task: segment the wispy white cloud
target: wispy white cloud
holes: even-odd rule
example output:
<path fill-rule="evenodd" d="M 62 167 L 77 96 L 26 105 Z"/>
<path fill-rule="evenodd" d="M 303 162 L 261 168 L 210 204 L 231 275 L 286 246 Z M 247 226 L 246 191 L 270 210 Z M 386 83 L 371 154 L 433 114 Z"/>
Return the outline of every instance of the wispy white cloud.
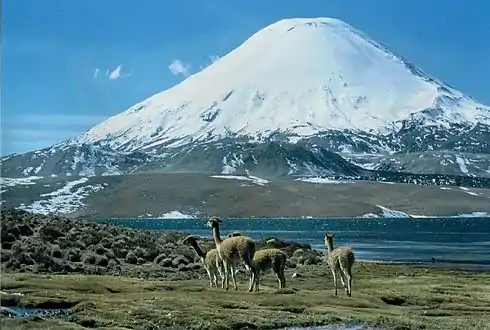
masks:
<path fill-rule="evenodd" d="M 131 76 L 133 74 L 131 73 L 123 73 L 123 65 L 119 64 L 117 67 L 111 70 L 105 68 L 104 75 L 108 80 L 115 80 Z M 96 79 L 100 76 L 101 71 L 102 70 L 98 68 L 94 68 L 93 78 Z"/>
<path fill-rule="evenodd" d="M 108 77 L 110 81 L 111 80 L 115 80 L 120 78 L 121 76 L 121 72 L 122 66 L 120 65 L 118 65 L 114 70 L 110 72 Z"/>
<path fill-rule="evenodd" d="M 122 72 L 122 65 L 118 65 L 114 70 L 109 73 L 108 78 L 110 80 L 114 80 L 119 79 L 124 77 L 128 77 L 132 74 L 128 73 L 124 74 Z"/>
<path fill-rule="evenodd" d="M 170 71 L 173 75 L 181 75 L 185 77 L 189 76 L 191 67 L 190 64 L 184 64 L 181 60 L 177 59 L 171 63 L 168 67 Z"/>

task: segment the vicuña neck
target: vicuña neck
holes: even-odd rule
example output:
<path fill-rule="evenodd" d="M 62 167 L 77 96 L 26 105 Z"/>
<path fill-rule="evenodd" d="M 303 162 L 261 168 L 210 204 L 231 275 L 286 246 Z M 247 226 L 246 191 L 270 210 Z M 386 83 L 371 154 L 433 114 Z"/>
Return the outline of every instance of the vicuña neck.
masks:
<path fill-rule="evenodd" d="M 328 241 L 326 245 L 328 251 L 330 254 L 333 250 L 333 243 L 332 241 Z"/>
<path fill-rule="evenodd" d="M 221 244 L 222 241 L 220 237 L 220 233 L 219 226 L 215 226 L 214 228 L 213 226 L 213 237 L 216 245 L 217 245 Z"/>
<path fill-rule="evenodd" d="M 199 257 L 205 257 L 206 255 L 199 246 L 196 241 L 191 241 L 191 246 L 192 246 Z"/>

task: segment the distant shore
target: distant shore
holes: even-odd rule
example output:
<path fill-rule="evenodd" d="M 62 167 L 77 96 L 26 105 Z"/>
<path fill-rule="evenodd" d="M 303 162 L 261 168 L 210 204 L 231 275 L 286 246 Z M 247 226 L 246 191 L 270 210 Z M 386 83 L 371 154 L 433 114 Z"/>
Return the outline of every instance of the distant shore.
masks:
<path fill-rule="evenodd" d="M 440 217 L 454 216 L 476 212 L 490 213 L 490 189 L 378 182 L 374 181 L 353 181 L 343 182 L 330 180 L 318 182 L 295 181 L 290 178 L 280 178 L 270 179 L 267 183 L 245 180 L 216 178 L 205 174 L 177 173 L 147 173 L 128 175 L 93 177 L 79 179 L 73 178 L 68 182 L 79 182 L 75 190 L 83 192 L 83 196 L 62 190 L 68 183 L 48 178 L 36 180 L 31 184 L 7 187 L 3 197 L 5 207 L 21 207 L 37 212 L 58 211 L 73 217 L 100 218 L 177 217 L 182 216 L 187 217 L 202 214 L 214 214 L 229 218 L 238 217 L 290 217 L 305 218 L 385 216 Z M 50 197 L 53 192 L 57 193 Z"/>
<path fill-rule="evenodd" d="M 226 217 L 227 220 L 241 220 L 245 219 L 254 220 L 264 220 L 268 219 L 281 220 L 320 220 L 329 219 L 333 220 L 356 219 L 362 220 L 363 219 L 386 219 L 390 220 L 423 219 L 433 219 L 450 218 L 455 219 L 490 218 L 490 213 L 476 211 L 474 212 L 466 213 L 459 215 L 433 215 L 429 216 L 423 215 L 413 215 L 405 214 L 407 215 L 390 216 L 379 214 L 374 214 L 363 216 L 288 216 L 272 217 L 262 216 L 246 216 L 240 217 L 234 216 Z M 126 217 L 99 217 L 94 219 L 95 221 L 116 220 L 122 220 L 126 219 L 131 220 L 184 220 L 203 220 L 207 217 L 190 215 L 182 213 L 183 217 L 176 217 L 156 216 L 158 217 L 150 216 Z"/>

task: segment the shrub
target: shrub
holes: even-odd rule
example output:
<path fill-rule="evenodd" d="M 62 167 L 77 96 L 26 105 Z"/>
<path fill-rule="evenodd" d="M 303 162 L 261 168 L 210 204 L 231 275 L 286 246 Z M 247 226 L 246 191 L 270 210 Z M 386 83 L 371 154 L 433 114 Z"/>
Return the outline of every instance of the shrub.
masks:
<path fill-rule="evenodd" d="M 40 260 L 49 259 L 50 259 L 50 252 L 48 246 L 46 246 L 43 242 L 36 240 L 30 240 L 30 246 L 29 244 L 28 249 L 29 251 L 31 256 L 35 261 L 40 262 Z"/>
<path fill-rule="evenodd" d="M 128 252 L 128 250 L 126 249 L 113 249 L 113 254 L 114 252 L 115 257 L 120 258 L 125 258 L 127 256 Z"/>
<path fill-rule="evenodd" d="M 29 236 L 33 235 L 33 231 L 29 225 L 25 224 L 19 224 L 18 226 L 17 224 L 17 229 L 20 235 L 23 236 Z"/>
<path fill-rule="evenodd" d="M 28 265 L 34 265 L 35 263 L 35 261 L 32 257 L 30 253 L 22 253 L 18 258 L 18 259 L 21 264 Z"/>
<path fill-rule="evenodd" d="M 104 255 L 109 259 L 114 259 L 115 257 L 115 256 L 112 250 L 106 249 L 106 251 Z"/>
<path fill-rule="evenodd" d="M 74 248 L 67 250 L 65 253 L 65 258 L 70 261 L 73 262 L 77 262 L 81 261 L 81 253 L 80 249 L 76 248 Z"/>
<path fill-rule="evenodd" d="M 153 261 L 154 263 L 159 264 L 166 258 L 166 255 L 165 254 L 161 254 L 157 256 Z"/>
<path fill-rule="evenodd" d="M 97 255 L 95 264 L 98 266 L 106 267 L 108 265 L 109 261 L 109 259 L 104 255 Z"/>
<path fill-rule="evenodd" d="M 150 256 L 146 249 L 139 247 L 138 247 L 134 250 L 134 254 L 139 258 L 141 258 L 145 260 L 149 259 Z"/>
<path fill-rule="evenodd" d="M 38 233 L 38 234 L 42 240 L 49 242 L 53 242 L 60 237 L 64 236 L 64 234 L 57 228 L 53 225 L 49 224 L 44 224 L 39 228 Z"/>
<path fill-rule="evenodd" d="M 182 264 L 178 266 L 178 271 L 188 271 L 192 269 L 190 265 L 188 265 Z"/>
<path fill-rule="evenodd" d="M 104 255 L 106 254 L 108 250 L 100 244 L 96 244 L 98 245 L 93 246 L 92 250 L 95 251 L 96 254 L 100 255 Z"/>
<path fill-rule="evenodd" d="M 13 243 L 11 247 L 11 250 L 14 255 L 17 255 L 21 253 L 22 251 L 23 250 L 21 241 L 17 241 Z"/>
<path fill-rule="evenodd" d="M 50 247 L 51 256 L 56 258 L 60 258 L 62 257 L 62 253 L 59 245 L 55 244 Z"/>
<path fill-rule="evenodd" d="M 13 269 L 19 269 L 20 267 L 20 262 L 15 258 L 10 258 L 5 264 L 6 268 Z"/>
<path fill-rule="evenodd" d="M 136 264 L 137 262 L 137 256 L 131 251 L 129 251 L 126 256 L 125 259 L 126 262 L 130 264 Z"/>
<path fill-rule="evenodd" d="M 12 253 L 8 250 L 2 249 L 0 255 L 0 260 L 2 263 L 8 260 L 12 257 Z"/>
<path fill-rule="evenodd" d="M 197 270 L 201 268 L 202 266 L 202 264 L 200 263 L 192 263 L 194 264 L 190 264 L 189 267 L 189 268 L 193 270 Z"/>
<path fill-rule="evenodd" d="M 101 245 L 105 248 L 111 248 L 112 244 L 113 244 L 113 240 L 111 236 L 110 238 L 108 237 L 104 237 L 100 242 Z"/>
<path fill-rule="evenodd" d="M 172 264 L 175 267 L 177 267 L 181 265 L 185 265 L 189 264 L 189 262 L 187 258 L 183 256 L 178 256 L 173 259 Z"/>
<path fill-rule="evenodd" d="M 173 265 L 173 259 L 168 257 L 166 258 L 162 258 L 164 259 L 159 260 L 158 264 L 159 264 L 163 267 L 172 267 Z"/>
<path fill-rule="evenodd" d="M 111 248 L 115 256 L 119 258 L 123 258 L 127 255 L 128 251 L 126 247 L 126 243 L 121 239 L 118 240 L 112 243 Z"/>
<path fill-rule="evenodd" d="M 88 252 L 83 256 L 82 261 L 85 264 L 94 265 L 96 263 L 96 259 L 97 255 L 92 252 Z"/>
<path fill-rule="evenodd" d="M 116 260 L 112 259 L 111 258 L 108 262 L 108 263 L 107 267 L 111 269 L 120 269 L 120 267 Z"/>

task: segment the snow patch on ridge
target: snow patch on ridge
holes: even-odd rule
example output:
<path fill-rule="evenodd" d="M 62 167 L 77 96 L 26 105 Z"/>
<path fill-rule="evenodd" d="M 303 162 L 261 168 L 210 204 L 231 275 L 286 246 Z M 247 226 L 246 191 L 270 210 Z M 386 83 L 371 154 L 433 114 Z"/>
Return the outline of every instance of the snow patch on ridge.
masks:
<path fill-rule="evenodd" d="M 262 186 L 268 183 L 270 181 L 254 176 L 246 176 L 226 175 L 212 175 L 211 178 L 230 179 L 244 181 L 250 181 L 258 185 Z"/>

